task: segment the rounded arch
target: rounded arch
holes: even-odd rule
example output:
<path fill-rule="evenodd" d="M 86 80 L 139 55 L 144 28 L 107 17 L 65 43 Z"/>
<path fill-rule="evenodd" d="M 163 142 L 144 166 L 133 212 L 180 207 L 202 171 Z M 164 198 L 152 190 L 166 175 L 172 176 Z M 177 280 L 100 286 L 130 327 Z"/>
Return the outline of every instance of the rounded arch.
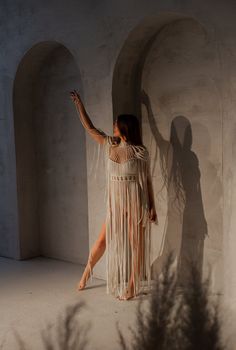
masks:
<path fill-rule="evenodd" d="M 20 260 L 41 255 L 84 264 L 87 258 L 88 250 L 87 186 L 86 163 L 85 133 L 75 113 L 69 93 L 75 86 L 79 86 L 83 95 L 80 73 L 73 56 L 69 50 L 59 42 L 51 41 L 44 41 L 36 44 L 27 51 L 19 63 L 14 82 L 13 99 L 17 184 L 20 254 Z"/>
<path fill-rule="evenodd" d="M 123 45 L 118 55 L 115 66 L 113 75 L 112 88 L 113 114 L 114 118 L 119 114 L 124 113 L 133 113 L 137 115 L 139 119 L 141 118 L 140 91 L 143 67 L 147 54 L 152 46 L 153 43 L 161 32 L 169 25 L 177 21 L 187 20 L 191 20 L 201 25 L 203 31 L 205 32 L 205 27 L 194 18 L 184 14 L 175 12 L 163 12 L 155 16 L 146 18 L 142 21 L 130 32 Z"/>
<path fill-rule="evenodd" d="M 222 144 L 216 141 L 221 139 L 222 128 L 214 128 L 214 125 L 222 125 L 221 114 L 221 108 L 215 76 L 219 77 L 219 64 L 213 32 L 209 31 L 198 19 L 178 13 L 167 13 L 163 12 L 153 17 L 145 19 L 130 32 L 120 51 L 115 65 L 112 86 L 113 113 L 114 119 L 120 113 L 131 113 L 137 115 L 141 123 L 143 140 L 154 155 L 151 160 L 156 164 L 152 169 L 154 189 L 160 224 L 157 228 L 153 226 L 153 256 L 152 271 L 160 273 L 166 256 L 169 250 L 174 250 L 176 261 L 180 262 L 178 269 L 180 279 L 185 283 L 187 274 L 187 258 L 193 258 L 198 265 L 200 272 L 205 273 L 208 267 L 207 262 L 214 262 L 213 290 L 223 283 L 217 273 L 218 266 L 222 266 L 222 248 L 221 241 L 217 238 L 222 236 L 222 215 L 220 205 L 215 206 L 213 215 L 211 207 L 220 202 L 222 198 L 221 192 L 215 201 L 213 193 L 209 194 L 208 187 L 218 179 L 216 173 L 204 173 L 204 178 L 200 180 L 200 164 L 207 166 L 217 167 L 222 161 Z M 183 205 L 176 214 L 171 202 L 179 185 L 172 182 L 167 191 L 163 184 L 162 171 L 163 163 L 168 176 L 173 178 L 173 172 L 178 177 L 176 169 L 183 174 L 181 181 L 188 199 L 188 203 Z M 194 150 L 189 145 L 185 154 L 178 154 L 170 137 L 171 124 L 177 133 L 177 138 L 193 136 Z M 206 246 L 204 240 L 208 230 L 207 219 L 208 213 L 210 220 L 214 220 L 219 228 L 218 232 L 210 232 L 212 241 L 217 242 L 217 257 L 215 253 L 215 245 L 210 242 Z M 206 159 L 207 152 L 201 148 L 200 143 L 212 144 L 216 151 L 212 159 Z M 203 126 L 207 133 L 201 134 L 199 125 Z M 209 132 L 209 139 L 206 143 L 204 138 Z M 181 123 L 177 123 L 180 119 L 176 116 L 181 116 Z M 219 177 L 219 189 L 222 184 Z M 143 89 L 145 94 L 140 94 Z M 191 190 L 198 187 L 197 191 Z M 141 101 L 144 97 L 146 102 Z M 203 192 L 201 188 L 203 182 Z M 203 255 L 205 260 L 203 265 Z M 203 206 L 203 197 L 205 201 Z"/>

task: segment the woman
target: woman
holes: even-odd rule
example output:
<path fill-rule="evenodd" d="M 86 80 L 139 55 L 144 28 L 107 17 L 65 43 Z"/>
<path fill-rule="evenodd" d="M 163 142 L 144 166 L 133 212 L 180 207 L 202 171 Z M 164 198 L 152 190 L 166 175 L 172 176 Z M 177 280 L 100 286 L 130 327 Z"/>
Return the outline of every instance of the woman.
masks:
<path fill-rule="evenodd" d="M 90 252 L 87 265 L 78 286 L 78 290 L 82 290 L 92 272 L 93 267 L 107 249 L 106 265 L 107 277 L 107 293 L 113 294 L 121 300 L 128 300 L 139 294 L 146 287 L 151 289 L 150 234 L 151 222 L 157 223 L 157 218 L 150 172 L 149 154 L 142 142 L 139 123 L 136 116 L 129 114 L 123 114 L 118 116 L 114 125 L 114 136 L 109 136 L 95 128 L 88 115 L 77 91 L 73 90 L 70 94 L 78 112 L 83 125 L 93 139 L 103 146 L 106 153 L 107 179 L 107 214 L 98 238 Z"/>

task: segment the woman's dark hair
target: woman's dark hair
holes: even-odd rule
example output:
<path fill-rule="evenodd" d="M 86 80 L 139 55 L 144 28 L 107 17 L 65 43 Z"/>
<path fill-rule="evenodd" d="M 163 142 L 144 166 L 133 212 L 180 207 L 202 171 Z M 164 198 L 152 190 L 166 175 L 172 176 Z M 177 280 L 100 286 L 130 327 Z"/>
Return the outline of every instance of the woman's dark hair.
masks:
<path fill-rule="evenodd" d="M 135 115 L 131 114 L 119 114 L 116 120 L 117 124 L 117 126 L 121 134 L 121 135 L 125 137 L 127 142 L 134 145 L 140 145 L 144 146 L 142 140 L 141 132 L 140 127 L 140 123 L 138 119 Z"/>

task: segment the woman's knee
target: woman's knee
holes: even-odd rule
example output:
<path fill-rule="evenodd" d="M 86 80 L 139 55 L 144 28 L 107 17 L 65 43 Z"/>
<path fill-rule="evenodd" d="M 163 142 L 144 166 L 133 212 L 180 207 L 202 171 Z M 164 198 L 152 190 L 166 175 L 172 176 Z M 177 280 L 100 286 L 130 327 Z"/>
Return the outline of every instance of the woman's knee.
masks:
<path fill-rule="evenodd" d="M 106 244 L 106 239 L 104 235 L 104 237 L 102 236 L 98 241 L 98 246 L 101 248 L 105 248 Z"/>
<path fill-rule="evenodd" d="M 106 243 L 106 228 L 105 221 L 102 226 L 102 230 L 98 240 L 98 245 L 101 247 L 105 247 Z"/>

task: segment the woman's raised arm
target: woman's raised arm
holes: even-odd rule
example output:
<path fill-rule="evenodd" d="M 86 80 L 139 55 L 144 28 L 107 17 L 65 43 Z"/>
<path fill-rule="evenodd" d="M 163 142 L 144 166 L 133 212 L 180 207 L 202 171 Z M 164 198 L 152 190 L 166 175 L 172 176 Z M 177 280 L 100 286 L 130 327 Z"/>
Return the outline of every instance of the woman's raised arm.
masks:
<path fill-rule="evenodd" d="M 81 100 L 80 96 L 76 90 L 73 90 L 70 94 L 73 101 L 79 114 L 81 122 L 84 127 L 88 132 L 94 140 L 101 144 L 104 144 L 107 136 L 103 131 L 97 129 L 93 124 L 89 117 Z"/>

